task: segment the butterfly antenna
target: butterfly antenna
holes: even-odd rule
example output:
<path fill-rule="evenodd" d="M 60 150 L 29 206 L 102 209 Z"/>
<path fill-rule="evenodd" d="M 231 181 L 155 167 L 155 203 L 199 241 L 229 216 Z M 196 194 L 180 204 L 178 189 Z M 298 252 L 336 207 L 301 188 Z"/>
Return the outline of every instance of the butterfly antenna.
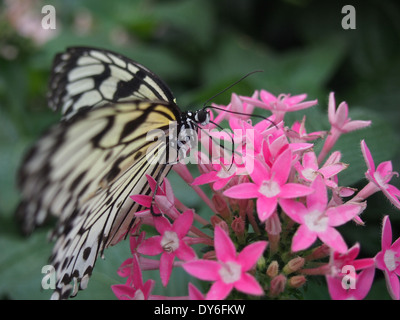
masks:
<path fill-rule="evenodd" d="M 203 108 L 206 108 L 208 103 L 212 100 L 218 96 L 222 94 L 245 79 L 251 75 L 255 73 L 262 72 L 264 71 L 262 70 L 255 70 L 253 71 L 248 73 L 241 78 L 230 85 L 224 89 L 220 92 L 216 94 L 210 98 L 203 104 Z"/>
<path fill-rule="evenodd" d="M 233 164 L 234 160 L 234 140 L 232 135 L 230 135 L 232 145 L 231 156 L 231 161 L 230 165 L 228 169 L 228 171 L 230 170 Z M 217 127 L 222 130 L 224 130 L 221 126 L 214 122 L 210 120 L 210 123 L 214 124 Z"/>
<path fill-rule="evenodd" d="M 233 164 L 234 160 L 234 153 L 241 155 L 240 154 L 234 150 L 234 140 L 232 135 L 230 135 L 231 140 L 232 144 L 231 162 L 229 167 L 228 170 L 228 172 L 231 168 Z M 212 141 L 216 144 L 219 144 L 219 142 L 214 140 L 214 137 L 212 136 L 208 133 L 200 126 L 197 123 L 193 122 L 194 126 L 206 134 L 210 139 Z M 216 123 L 212 121 L 210 121 L 210 122 L 220 129 L 223 130 L 223 128 Z M 220 145 L 221 149 L 226 149 L 221 145 Z"/>

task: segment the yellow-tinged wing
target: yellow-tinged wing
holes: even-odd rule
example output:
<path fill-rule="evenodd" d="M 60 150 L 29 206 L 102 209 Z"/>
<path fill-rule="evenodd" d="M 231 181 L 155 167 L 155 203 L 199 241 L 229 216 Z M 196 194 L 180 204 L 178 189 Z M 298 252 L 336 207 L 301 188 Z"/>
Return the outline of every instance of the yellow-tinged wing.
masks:
<path fill-rule="evenodd" d="M 92 110 L 84 110 L 52 128 L 35 144 L 24 160 L 19 175 L 18 183 L 22 193 L 23 199 L 17 213 L 25 232 L 31 232 L 35 226 L 42 224 L 48 212 L 59 217 L 58 224 L 53 233 L 56 242 L 50 262 L 56 269 L 57 283 L 54 297 L 65 298 L 71 293 L 71 281 L 75 283 L 72 294 L 76 294 L 77 290 L 85 287 L 98 255 L 107 247 L 118 242 L 133 224 L 134 214 L 140 207 L 128 197 L 133 194 L 146 194 L 150 191 L 145 174 L 153 176 L 160 182 L 170 169 L 170 164 L 151 161 L 163 154 L 169 159 L 169 133 L 170 123 L 177 120 L 180 112 L 175 105 L 164 102 L 132 101 L 103 106 Z M 150 139 L 146 139 L 147 133 L 155 130 Z M 164 137 L 159 137 L 160 133 L 165 133 Z"/>

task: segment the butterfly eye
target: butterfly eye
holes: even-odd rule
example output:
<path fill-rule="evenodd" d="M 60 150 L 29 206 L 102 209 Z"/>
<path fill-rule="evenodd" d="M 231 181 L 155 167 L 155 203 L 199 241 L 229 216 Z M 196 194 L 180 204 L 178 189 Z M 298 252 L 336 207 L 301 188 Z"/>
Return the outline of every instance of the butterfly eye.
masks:
<path fill-rule="evenodd" d="M 210 117 L 210 112 L 208 110 L 204 109 L 201 109 L 196 112 L 195 117 L 196 122 L 202 124 L 200 125 L 205 125 L 209 123 Z"/>

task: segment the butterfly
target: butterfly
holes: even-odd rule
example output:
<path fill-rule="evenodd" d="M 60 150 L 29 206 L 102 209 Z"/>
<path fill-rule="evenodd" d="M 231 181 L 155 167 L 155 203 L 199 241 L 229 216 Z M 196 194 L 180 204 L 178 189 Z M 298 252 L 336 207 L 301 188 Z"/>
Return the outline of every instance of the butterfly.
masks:
<path fill-rule="evenodd" d="M 16 212 L 23 231 L 28 234 L 45 222 L 49 215 L 57 217 L 57 223 L 50 237 L 55 243 L 50 260 L 56 275 L 56 285 L 51 299 L 65 299 L 76 294 L 87 286 L 98 256 L 102 256 L 105 249 L 119 242 L 137 223 L 134 214 L 142 208 L 128 197 L 132 194 L 151 194 L 146 175 L 151 175 L 160 185 L 178 156 L 178 152 L 190 137 L 179 135 L 187 130 L 196 130 L 210 121 L 210 111 L 204 108 L 194 112 L 182 112 L 176 104 L 172 92 L 162 80 L 151 71 L 133 60 L 108 50 L 86 47 L 72 47 L 55 56 L 49 83 L 48 103 L 49 107 L 62 113 L 62 120 L 44 133 L 23 158 L 17 179 L 22 198 Z M 166 161 L 159 161 L 162 156 Z"/>

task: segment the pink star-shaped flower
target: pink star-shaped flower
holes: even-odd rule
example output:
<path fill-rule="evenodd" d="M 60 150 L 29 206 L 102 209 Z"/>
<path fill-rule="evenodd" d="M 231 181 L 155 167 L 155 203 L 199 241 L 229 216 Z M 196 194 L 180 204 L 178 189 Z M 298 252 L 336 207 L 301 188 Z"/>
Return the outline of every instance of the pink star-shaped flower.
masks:
<path fill-rule="evenodd" d="M 254 183 L 243 183 L 232 187 L 224 192 L 225 196 L 238 199 L 244 199 L 257 198 L 257 210 L 260 221 L 264 221 L 269 218 L 276 209 L 279 199 L 295 198 L 307 195 L 315 191 L 311 188 L 297 183 L 287 183 L 291 167 L 292 155 L 291 150 L 288 148 L 278 156 L 270 169 L 260 161 L 256 159 L 254 163 L 254 170 L 250 175 Z"/>
<path fill-rule="evenodd" d="M 111 286 L 112 290 L 119 300 L 147 300 L 150 298 L 150 294 L 154 286 L 155 282 L 154 280 L 147 280 L 144 284 L 142 278 L 142 273 L 139 264 L 138 258 L 135 254 L 131 259 L 132 267 L 132 272 L 128 278 L 126 284 L 114 285 Z"/>
<path fill-rule="evenodd" d="M 308 133 L 307 132 L 305 127 L 305 123 L 306 117 L 304 116 L 301 122 L 297 121 L 293 122 L 292 128 L 285 127 L 286 135 L 290 140 L 293 143 L 297 142 L 298 143 L 302 143 L 308 141 L 310 141 L 323 138 L 326 134 L 326 131 L 319 131 Z"/>
<path fill-rule="evenodd" d="M 361 300 L 365 298 L 371 288 L 375 272 L 374 259 L 372 258 L 356 259 L 360 251 L 360 245 L 357 243 L 346 252 L 342 254 L 338 252 L 332 252 L 330 261 L 331 271 L 326 277 L 329 292 L 332 299 L 337 300 L 354 299 Z M 364 270 L 357 274 L 357 270 Z"/>
<path fill-rule="evenodd" d="M 248 119 L 253 112 L 254 106 L 250 104 L 243 102 L 237 94 L 232 93 L 231 98 L 231 102 L 227 106 L 217 105 L 212 105 L 211 109 L 217 110 L 219 113 L 212 122 L 217 123 L 223 122 L 222 120 L 231 118 L 232 114 L 228 111 L 243 113 L 243 115 L 235 114 L 236 118 L 244 119 Z M 255 91 L 252 96 L 253 99 L 257 99 L 258 95 L 258 91 Z M 215 107 L 219 108 L 220 109 L 215 109 Z"/>
<path fill-rule="evenodd" d="M 329 134 L 318 157 L 318 161 L 320 164 L 327 154 L 328 154 L 342 134 L 361 129 L 366 127 L 370 125 L 372 121 L 352 120 L 348 115 L 348 106 L 346 102 L 341 102 L 336 111 L 336 106 L 334 94 L 332 91 L 329 96 L 328 113 L 329 121 L 331 125 L 331 129 Z"/>
<path fill-rule="evenodd" d="M 307 196 L 306 202 L 307 206 L 300 202 L 289 199 L 282 199 L 279 203 L 287 215 L 300 225 L 295 234 L 292 241 L 292 250 L 297 251 L 306 249 L 313 244 L 317 238 L 338 252 L 343 253 L 347 251 L 347 246 L 341 235 L 335 228 L 343 224 L 352 219 L 360 213 L 363 207 L 361 204 L 345 204 L 334 207 L 328 207 L 328 200 L 326 187 L 322 177 L 318 175 L 314 180 L 311 186 L 315 192 Z"/>
<path fill-rule="evenodd" d="M 332 188 L 336 188 L 337 185 L 331 178 L 335 176 L 340 172 L 348 167 L 345 163 L 339 162 L 340 158 L 340 153 L 338 152 L 333 153 L 326 163 L 320 168 L 319 168 L 316 155 L 313 151 L 309 151 L 311 152 L 306 152 L 303 156 L 302 163 L 297 162 L 294 166 L 298 172 L 301 177 L 305 180 L 310 182 L 314 180 L 317 175 L 321 175 L 324 179 L 326 185 Z M 333 157 L 337 159 L 334 161 L 328 161 Z M 335 153 L 339 155 L 335 157 Z"/>
<path fill-rule="evenodd" d="M 217 225 L 215 228 L 214 239 L 214 245 L 216 256 L 218 261 L 205 260 L 203 259 L 190 261 L 183 264 L 183 268 L 190 274 L 202 280 L 211 281 L 215 281 L 206 296 L 207 300 L 219 299 L 223 299 L 227 297 L 233 288 L 244 293 L 254 295 L 262 295 L 264 291 L 254 277 L 247 272 L 254 267 L 257 261 L 262 255 L 267 245 L 267 241 L 259 241 L 246 246 L 238 255 L 232 241 L 222 228 Z"/>
<path fill-rule="evenodd" d="M 155 227 L 160 234 L 160 235 L 149 238 L 143 241 L 137 250 L 139 253 L 147 255 L 157 255 L 161 253 L 160 264 L 160 274 L 163 285 L 166 286 L 170 277 L 175 257 L 179 258 L 180 260 L 187 261 L 195 258 L 196 256 L 194 250 L 184 241 L 189 239 L 185 238 L 193 222 L 193 213 L 191 210 L 187 210 L 175 220 L 172 225 L 165 217 L 154 217 L 154 223 Z"/>
<path fill-rule="evenodd" d="M 361 142 L 361 149 L 368 169 L 365 174 L 369 182 L 356 196 L 357 199 L 365 199 L 374 193 L 381 190 L 390 201 L 393 205 L 400 209 L 400 190 L 394 186 L 388 183 L 394 175 L 398 176 L 398 173 L 392 171 L 392 161 L 386 161 L 379 164 L 377 168 L 375 168 L 375 164 L 370 151 L 363 139 Z"/>
<path fill-rule="evenodd" d="M 400 273 L 400 236 L 392 245 L 392 230 L 390 221 L 389 216 L 385 216 L 383 220 L 382 235 L 381 241 L 382 249 L 375 257 L 376 267 L 384 272 L 387 286 L 389 293 L 392 298 L 396 300 L 400 300 L 400 283 L 399 279 Z"/>
<path fill-rule="evenodd" d="M 248 97 L 241 97 L 241 100 L 255 106 L 270 110 L 275 116 L 275 122 L 278 123 L 282 121 L 286 112 L 291 112 L 300 110 L 308 108 L 317 104 L 317 100 L 302 102 L 308 96 L 305 94 L 297 95 L 293 96 L 282 94 L 277 97 L 265 90 L 261 90 L 260 95 L 261 101 L 257 99 Z"/>
<path fill-rule="evenodd" d="M 206 184 L 211 183 L 213 184 L 213 190 L 219 190 L 226 186 L 229 181 L 236 176 L 241 174 L 245 172 L 245 168 L 241 166 L 238 166 L 234 163 L 226 165 L 218 164 L 212 164 L 213 170 L 202 174 L 194 179 L 192 183 L 193 186 Z"/>

